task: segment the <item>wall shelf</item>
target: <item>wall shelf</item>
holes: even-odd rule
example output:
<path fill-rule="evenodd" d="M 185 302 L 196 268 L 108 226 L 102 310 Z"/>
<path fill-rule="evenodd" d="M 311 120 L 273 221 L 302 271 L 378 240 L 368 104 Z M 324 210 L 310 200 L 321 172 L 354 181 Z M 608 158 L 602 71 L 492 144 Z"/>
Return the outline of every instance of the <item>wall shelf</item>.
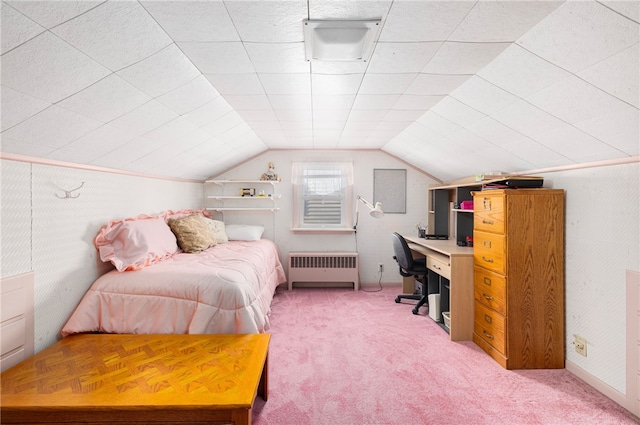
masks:
<path fill-rule="evenodd" d="M 237 180 L 206 180 L 206 183 L 218 186 L 217 194 L 208 194 L 204 197 L 214 203 L 209 205 L 205 208 L 210 211 L 223 212 L 274 212 L 280 210 L 274 204 L 281 198 L 281 195 L 275 193 L 275 188 L 279 181 L 263 180 L 239 179 Z M 252 196 L 243 196 L 238 194 L 240 190 L 249 187 L 255 190 L 258 185 L 272 186 L 268 193 L 263 196 L 256 195 Z M 275 206 L 266 207 L 267 203 Z M 257 206 L 248 206 L 250 205 L 259 205 Z"/>

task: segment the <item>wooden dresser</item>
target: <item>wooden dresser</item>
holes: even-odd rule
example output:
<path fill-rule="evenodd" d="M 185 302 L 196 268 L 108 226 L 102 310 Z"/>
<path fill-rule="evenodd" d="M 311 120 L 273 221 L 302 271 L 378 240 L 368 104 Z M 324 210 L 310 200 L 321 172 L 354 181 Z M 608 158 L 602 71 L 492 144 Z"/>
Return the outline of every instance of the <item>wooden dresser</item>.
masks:
<path fill-rule="evenodd" d="M 564 191 L 556 189 L 541 189 L 509 189 L 474 192 L 474 342 L 506 369 L 564 368 L 565 350 L 564 315 Z"/>

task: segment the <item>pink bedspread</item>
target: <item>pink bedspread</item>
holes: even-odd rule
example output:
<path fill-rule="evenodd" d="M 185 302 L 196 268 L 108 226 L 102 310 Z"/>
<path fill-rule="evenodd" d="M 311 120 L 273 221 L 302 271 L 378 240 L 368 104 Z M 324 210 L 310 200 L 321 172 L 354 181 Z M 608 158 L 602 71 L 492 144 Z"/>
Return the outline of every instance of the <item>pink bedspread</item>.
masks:
<path fill-rule="evenodd" d="M 114 270 L 98 278 L 92 285 L 62 330 L 62 336 L 86 332 L 120 333 L 203 334 L 228 333 L 261 333 L 269 329 L 270 306 L 276 287 L 286 279 L 276 245 L 270 240 L 262 239 L 258 241 L 233 241 L 215 246 L 197 254 L 179 253 L 168 259 L 137 271 L 118 272 Z"/>

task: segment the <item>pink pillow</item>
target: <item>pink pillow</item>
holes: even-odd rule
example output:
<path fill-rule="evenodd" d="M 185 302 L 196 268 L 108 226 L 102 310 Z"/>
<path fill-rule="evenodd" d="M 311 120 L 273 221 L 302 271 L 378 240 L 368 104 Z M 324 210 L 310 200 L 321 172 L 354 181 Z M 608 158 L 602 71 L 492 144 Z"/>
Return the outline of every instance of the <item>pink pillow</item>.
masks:
<path fill-rule="evenodd" d="M 105 262 L 110 261 L 120 271 L 139 270 L 146 266 L 164 260 L 178 251 L 177 239 L 162 216 L 139 216 L 138 218 L 115 221 L 104 227 L 95 238 L 95 245 L 99 252 L 101 260 Z"/>

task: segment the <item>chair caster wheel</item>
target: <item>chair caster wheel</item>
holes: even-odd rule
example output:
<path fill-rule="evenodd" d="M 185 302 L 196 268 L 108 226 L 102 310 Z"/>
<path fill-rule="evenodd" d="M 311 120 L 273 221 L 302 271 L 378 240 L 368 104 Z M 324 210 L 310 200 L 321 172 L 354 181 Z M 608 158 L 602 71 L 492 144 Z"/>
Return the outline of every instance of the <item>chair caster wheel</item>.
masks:
<path fill-rule="evenodd" d="M 412 313 L 415 315 L 418 315 L 419 312 L 418 309 L 412 309 Z"/>
<path fill-rule="evenodd" d="M 399 296 L 395 298 L 395 302 L 398 303 L 402 302 L 401 301 L 401 299 Z"/>

